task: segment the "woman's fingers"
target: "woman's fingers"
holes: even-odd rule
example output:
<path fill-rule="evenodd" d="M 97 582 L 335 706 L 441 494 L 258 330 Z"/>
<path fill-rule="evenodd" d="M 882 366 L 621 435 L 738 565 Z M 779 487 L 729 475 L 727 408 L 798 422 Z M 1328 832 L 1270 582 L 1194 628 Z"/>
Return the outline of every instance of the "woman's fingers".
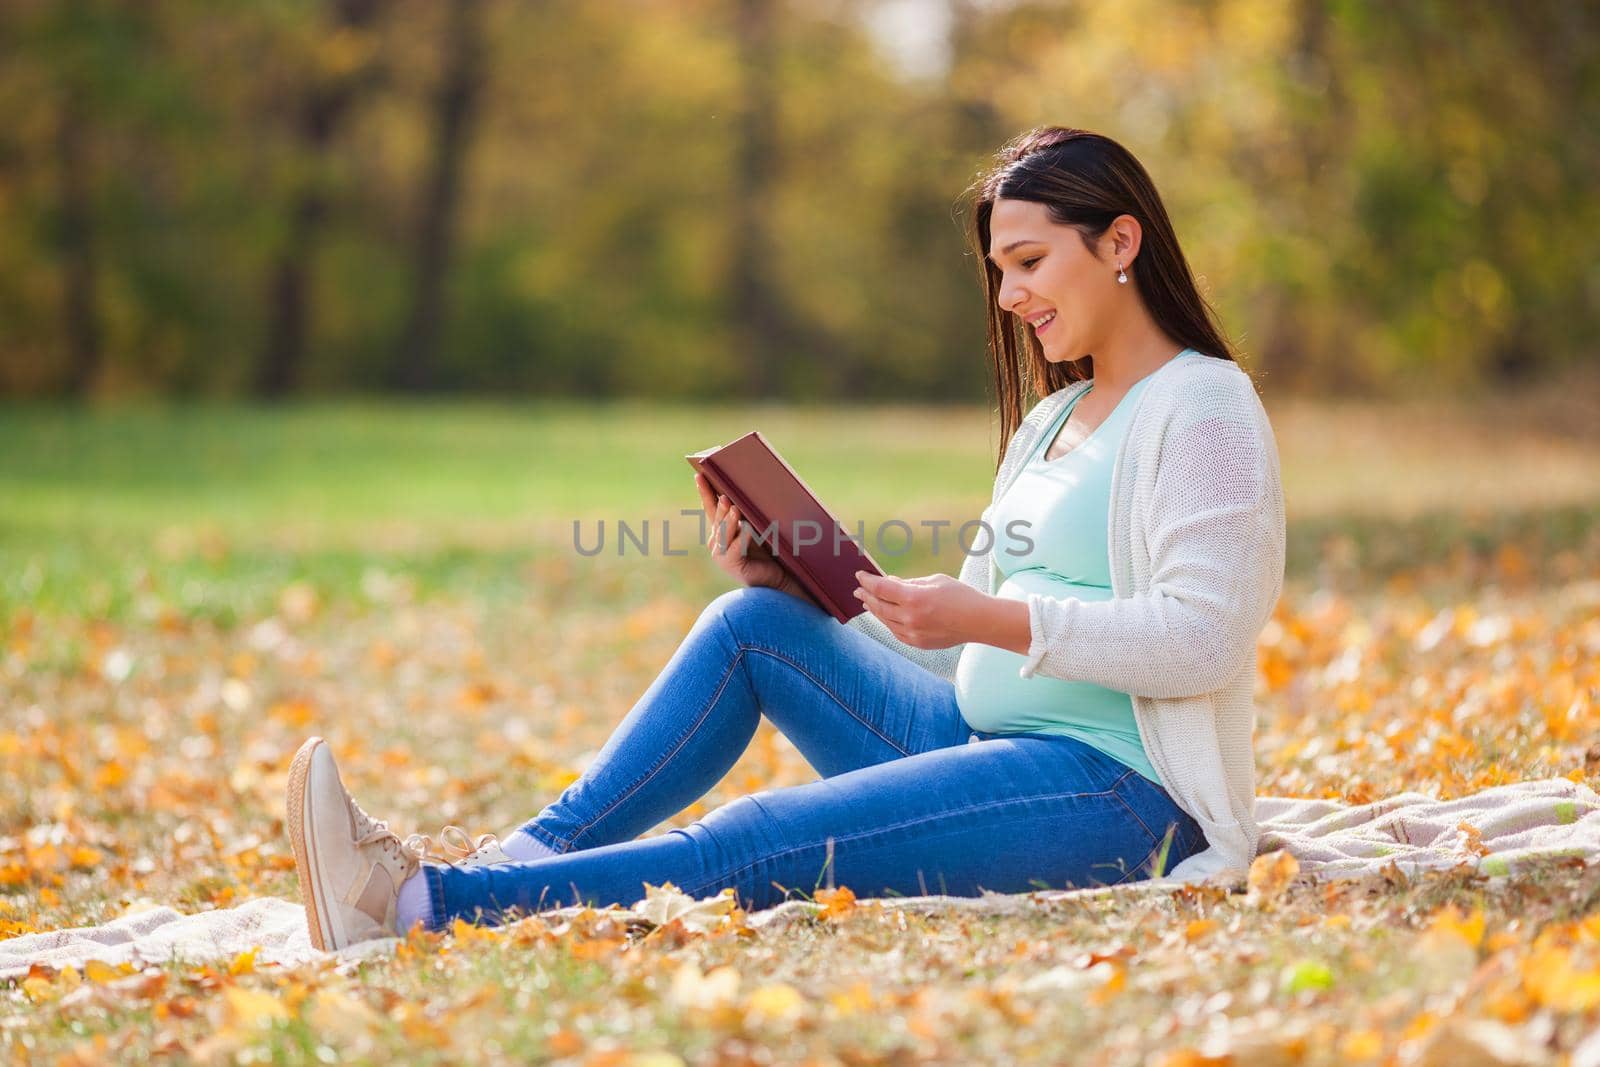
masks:
<path fill-rule="evenodd" d="M 869 591 L 863 586 L 854 591 L 857 597 L 872 614 L 887 625 L 897 628 L 901 623 L 898 607 L 883 600 Z"/>
<path fill-rule="evenodd" d="M 713 515 L 713 528 L 708 543 L 718 546 L 719 553 L 730 549 L 739 531 L 737 523 L 737 511 L 725 496 L 720 496 Z"/>
<path fill-rule="evenodd" d="M 702 502 L 703 509 L 709 517 L 715 509 L 716 500 L 704 475 L 696 471 L 694 475 L 697 490 Z"/>
<path fill-rule="evenodd" d="M 864 572 L 857 572 L 861 588 L 877 601 L 887 605 L 901 605 L 904 600 L 904 590 L 890 576 L 879 576 Z"/>

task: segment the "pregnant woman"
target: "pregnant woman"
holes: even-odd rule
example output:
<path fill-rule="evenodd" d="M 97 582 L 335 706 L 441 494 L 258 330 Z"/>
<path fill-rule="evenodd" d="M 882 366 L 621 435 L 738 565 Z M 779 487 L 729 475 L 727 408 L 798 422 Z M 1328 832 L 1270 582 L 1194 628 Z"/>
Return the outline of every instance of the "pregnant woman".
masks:
<path fill-rule="evenodd" d="M 1275 441 L 1263 407 L 1198 290 L 1159 195 L 1141 164 L 1116 141 L 1085 131 L 1045 126 L 1011 141 L 972 190 L 970 243 L 981 260 L 1003 445 L 991 502 L 958 578 L 861 576 L 864 613 L 842 626 L 787 578 L 735 511 L 697 478 L 715 562 L 741 585 L 713 600 L 580 778 L 506 839 L 401 837 L 361 809 L 343 786 L 327 742 L 308 739 L 289 770 L 287 821 L 313 942 L 324 949 L 459 919 L 486 923 L 573 903 L 632 905 L 648 883 L 671 882 L 696 898 L 732 887 L 752 911 L 831 882 L 867 896 L 1009 892 L 1113 884 L 1157 876 L 1189 881 L 1249 864 L 1257 846 L 1252 738 L 1256 640 L 1282 589 L 1286 526 Z M 741 796 L 681 830 L 638 838 L 714 787 L 743 752 L 765 714 L 820 774 L 818 781 Z"/>

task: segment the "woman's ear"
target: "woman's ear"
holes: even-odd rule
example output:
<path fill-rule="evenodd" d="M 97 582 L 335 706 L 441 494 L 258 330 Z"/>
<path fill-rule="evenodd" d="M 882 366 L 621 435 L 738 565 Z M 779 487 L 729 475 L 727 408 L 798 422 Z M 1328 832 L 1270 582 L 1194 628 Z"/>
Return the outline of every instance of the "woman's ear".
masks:
<path fill-rule="evenodd" d="M 1106 236 L 1110 242 L 1109 248 L 1113 262 L 1121 262 L 1125 268 L 1136 259 L 1142 242 L 1142 226 L 1133 215 L 1123 214 L 1114 219 L 1107 231 Z"/>

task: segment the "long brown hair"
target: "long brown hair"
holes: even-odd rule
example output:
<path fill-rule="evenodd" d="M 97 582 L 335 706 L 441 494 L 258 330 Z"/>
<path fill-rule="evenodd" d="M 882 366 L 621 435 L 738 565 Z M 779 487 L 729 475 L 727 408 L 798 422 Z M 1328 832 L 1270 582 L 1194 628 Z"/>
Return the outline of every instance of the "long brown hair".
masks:
<path fill-rule="evenodd" d="M 1214 311 L 1199 292 L 1161 200 L 1146 170 L 1124 146 L 1100 134 L 1057 126 L 1041 126 L 1017 136 L 996 153 L 992 167 L 968 188 L 971 220 L 967 237 L 980 263 L 988 316 L 988 347 L 1001 419 L 997 472 L 1008 444 L 1032 403 L 1024 394 L 1024 375 L 1038 399 L 1092 375 L 1092 356 L 1066 363 L 1051 363 L 1021 320 L 998 306 L 1002 270 L 988 258 L 992 210 L 997 198 L 1043 203 L 1056 223 L 1075 227 L 1089 249 L 1120 214 L 1136 217 L 1143 231 L 1139 257 L 1125 269 L 1156 324 L 1171 338 L 1203 354 L 1233 361 L 1236 353 L 1217 325 Z"/>

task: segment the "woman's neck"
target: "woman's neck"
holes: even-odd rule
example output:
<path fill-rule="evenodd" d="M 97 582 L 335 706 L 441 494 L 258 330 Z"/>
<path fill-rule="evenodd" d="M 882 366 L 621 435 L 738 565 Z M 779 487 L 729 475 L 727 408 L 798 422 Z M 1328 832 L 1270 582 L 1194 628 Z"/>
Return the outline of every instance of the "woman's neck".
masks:
<path fill-rule="evenodd" d="M 1185 348 L 1172 340 L 1147 317 L 1143 322 L 1134 322 L 1120 335 L 1112 335 L 1093 352 L 1093 376 L 1097 389 L 1120 394 L 1182 352 Z"/>

